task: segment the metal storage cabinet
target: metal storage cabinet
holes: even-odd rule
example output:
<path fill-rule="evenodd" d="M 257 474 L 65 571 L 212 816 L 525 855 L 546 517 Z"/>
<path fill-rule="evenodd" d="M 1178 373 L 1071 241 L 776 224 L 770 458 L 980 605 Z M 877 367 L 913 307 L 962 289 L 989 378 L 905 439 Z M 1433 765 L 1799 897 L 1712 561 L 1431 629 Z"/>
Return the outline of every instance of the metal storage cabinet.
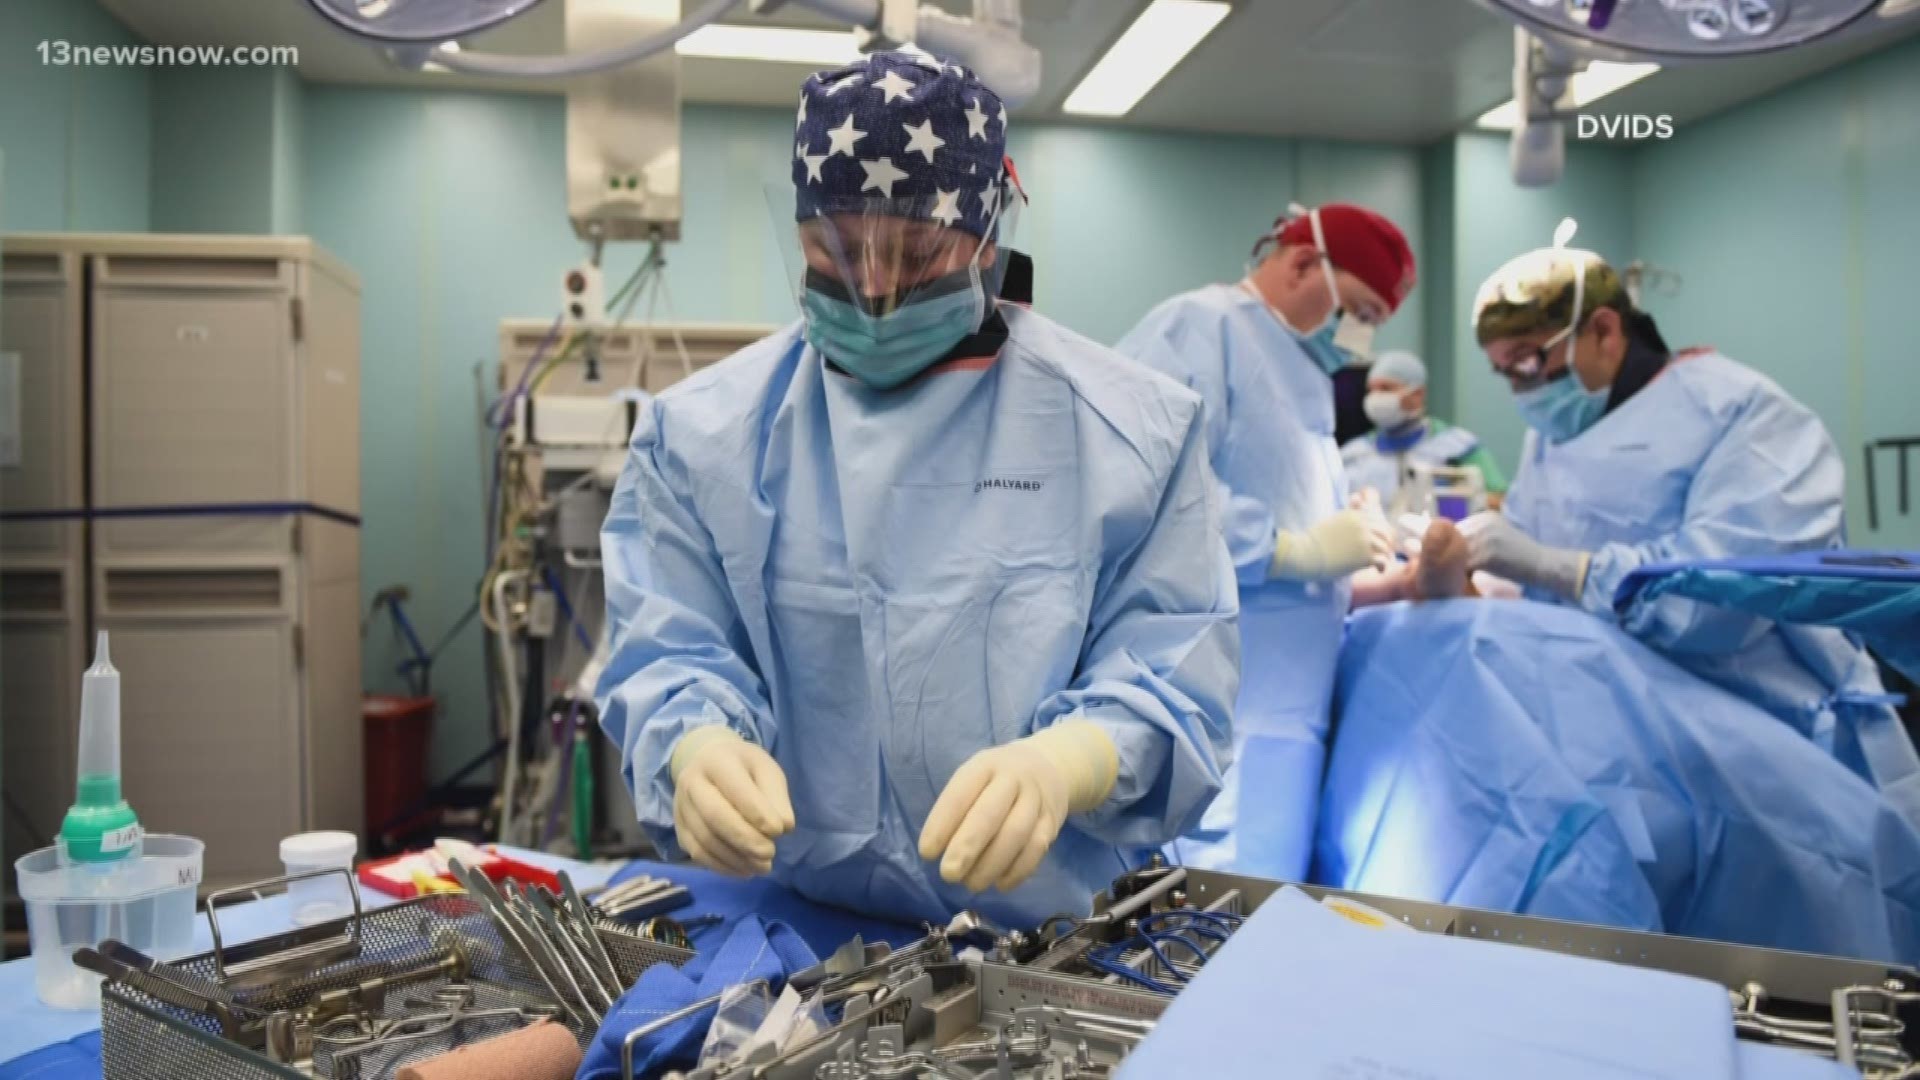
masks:
<path fill-rule="evenodd" d="M 103 507 L 253 503 L 308 503 L 358 514 L 358 374 L 357 285 L 305 242 L 275 239 L 255 241 L 153 239 L 142 244 L 129 238 L 92 253 L 93 419 L 94 502 Z M 292 552 L 292 518 L 259 516 L 100 520 L 95 527 L 95 554 L 105 561 L 217 556 L 283 558 Z"/>
<path fill-rule="evenodd" d="M 360 829 L 359 469 L 358 286 L 352 274 L 303 238 L 58 235 L 25 240 L 72 252 L 86 272 L 88 471 L 87 581 L 91 624 L 112 634 L 114 661 L 124 674 L 123 751 L 126 790 L 149 829 L 190 834 L 207 841 L 206 880 L 214 886 L 278 872 L 277 841 L 288 833 L 317 828 Z"/>
<path fill-rule="evenodd" d="M 12 804 L 5 820 L 4 850 L 17 856 L 48 841 L 71 800 L 77 712 L 77 677 L 84 663 L 85 613 L 84 523 L 71 517 L 0 522 L 0 719 L 5 768 L 0 780 Z M 70 251 L 0 244 L 0 351 L 19 355 L 20 464 L 0 469 L 0 512 L 45 512 L 71 511 L 84 503 L 81 341 L 82 284 L 80 258 Z M 52 672 L 69 673 L 69 678 L 49 678 Z"/>

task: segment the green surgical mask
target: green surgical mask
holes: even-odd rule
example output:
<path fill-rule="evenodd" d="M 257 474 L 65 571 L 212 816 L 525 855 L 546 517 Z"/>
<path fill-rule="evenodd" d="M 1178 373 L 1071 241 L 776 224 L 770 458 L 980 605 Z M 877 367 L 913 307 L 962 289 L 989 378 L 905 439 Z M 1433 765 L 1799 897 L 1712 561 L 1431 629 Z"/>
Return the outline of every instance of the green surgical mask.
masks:
<path fill-rule="evenodd" d="M 916 290 L 925 294 L 882 314 L 872 314 L 848 297 L 844 289 L 831 279 L 809 271 L 801 299 L 807 341 L 835 364 L 875 389 L 892 389 L 914 378 L 981 326 L 987 310 L 984 288 L 976 268 L 967 268 L 941 277 Z"/>

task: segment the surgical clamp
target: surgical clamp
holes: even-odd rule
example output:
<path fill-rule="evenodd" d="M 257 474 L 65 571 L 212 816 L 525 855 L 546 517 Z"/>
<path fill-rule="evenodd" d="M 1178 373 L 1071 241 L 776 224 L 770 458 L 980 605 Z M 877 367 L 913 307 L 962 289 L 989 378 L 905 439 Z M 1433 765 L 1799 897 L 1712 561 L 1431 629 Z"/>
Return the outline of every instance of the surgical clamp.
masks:
<path fill-rule="evenodd" d="M 530 928 L 523 926 L 509 907 L 504 897 L 483 874 L 466 868 L 457 860 L 449 860 L 449 869 L 474 898 L 478 900 L 501 932 L 525 958 L 533 972 L 555 1000 L 560 1002 L 568 1015 L 576 1023 L 584 1023 L 583 1018 L 565 998 L 544 962 L 544 954 L 531 942 Z"/>
<path fill-rule="evenodd" d="M 340 1017 L 314 1033 L 314 1045 L 327 1049 L 335 1079 L 359 1075 L 359 1065 L 369 1055 L 400 1049 L 448 1034 L 459 1036 L 463 1027 L 470 1023 L 512 1020 L 523 1026 L 561 1015 L 558 1005 L 516 1005 L 484 1009 L 472 1009 L 475 998 L 473 987 L 464 983 L 451 983 L 436 990 L 431 1003 L 415 1001 L 408 1004 L 416 1008 L 436 1006 L 440 1008 L 376 1022 L 360 1016 Z"/>
<path fill-rule="evenodd" d="M 568 875 L 563 870 L 557 876 L 561 889 L 561 897 L 582 935 L 588 940 L 606 972 L 612 977 L 614 985 L 618 986 L 621 981 L 618 970 L 604 944 L 596 931 L 593 913 Z"/>

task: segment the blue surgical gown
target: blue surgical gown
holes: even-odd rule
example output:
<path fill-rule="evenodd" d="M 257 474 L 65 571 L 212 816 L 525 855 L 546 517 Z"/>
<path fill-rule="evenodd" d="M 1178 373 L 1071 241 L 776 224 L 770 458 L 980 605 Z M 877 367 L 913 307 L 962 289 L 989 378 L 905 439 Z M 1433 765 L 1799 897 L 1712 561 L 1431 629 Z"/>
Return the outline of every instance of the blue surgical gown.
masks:
<path fill-rule="evenodd" d="M 723 723 L 772 753 L 788 777 L 797 828 L 777 842 L 773 876 L 818 901 L 899 919 L 941 919 L 970 906 L 1008 925 L 1030 925 L 1057 911 L 1081 911 L 1118 873 L 1193 824 L 1220 786 L 1237 683 L 1236 605 L 1193 395 L 1028 311 L 1006 308 L 1010 337 L 997 358 L 944 363 L 905 389 L 879 393 L 826 366 L 794 325 L 691 378 L 644 406 L 602 536 L 614 653 L 598 688 L 605 730 L 619 744 L 641 822 L 657 845 L 675 855 L 669 755 L 682 733 Z M 1071 816 L 1037 872 L 1011 893 L 970 894 L 917 855 L 918 835 L 940 790 L 969 756 L 1073 716 L 1101 725 L 1119 749 L 1118 784 L 1100 809 Z"/>
<path fill-rule="evenodd" d="M 1351 589 L 1345 581 L 1326 583 L 1268 579 L 1278 530 L 1303 531 L 1345 507 L 1349 493 L 1335 438 L 1333 385 L 1266 305 L 1241 285 L 1213 285 L 1176 297 L 1155 307 L 1117 349 L 1198 391 L 1205 403 L 1206 451 L 1223 490 L 1224 528 L 1239 580 L 1244 667 L 1234 726 L 1234 760 L 1224 789 L 1194 836 L 1180 841 L 1172 853 L 1188 865 L 1298 881 L 1308 865 L 1325 750 L 1331 689 Z"/>
<path fill-rule="evenodd" d="M 1384 505 L 1391 507 L 1409 467 L 1414 464 L 1436 467 L 1453 466 L 1479 448 L 1478 438 L 1465 429 L 1449 426 L 1441 427 L 1428 420 L 1426 428 L 1417 439 L 1403 446 L 1388 448 L 1379 432 L 1352 439 L 1340 449 L 1350 488 L 1355 491 L 1370 487 L 1378 492 Z"/>
<path fill-rule="evenodd" d="M 1920 959 L 1920 832 L 1885 797 L 1826 754 L 1743 699 L 1697 678 L 1612 625 L 1565 606 L 1521 601 L 1463 600 L 1371 608 L 1354 614 L 1340 666 L 1338 736 L 1330 753 L 1315 880 L 1360 891 L 1779 948 L 1909 962 Z"/>
<path fill-rule="evenodd" d="M 1654 381 L 1576 438 L 1554 445 L 1530 431 L 1503 511 L 1518 528 L 1543 544 L 1593 553 L 1579 606 L 1605 619 L 1615 618 L 1614 595 L 1626 575 L 1644 565 L 1839 548 L 1843 543 L 1844 468 L 1821 420 L 1761 374 L 1714 352 L 1678 357 Z M 1623 627 L 1691 672 L 1754 701 L 1875 784 L 1920 823 L 1920 770 L 1870 656 L 1849 635 L 1833 628 L 1789 625 L 1679 596 L 1666 596 L 1634 604 L 1621 617 Z"/>

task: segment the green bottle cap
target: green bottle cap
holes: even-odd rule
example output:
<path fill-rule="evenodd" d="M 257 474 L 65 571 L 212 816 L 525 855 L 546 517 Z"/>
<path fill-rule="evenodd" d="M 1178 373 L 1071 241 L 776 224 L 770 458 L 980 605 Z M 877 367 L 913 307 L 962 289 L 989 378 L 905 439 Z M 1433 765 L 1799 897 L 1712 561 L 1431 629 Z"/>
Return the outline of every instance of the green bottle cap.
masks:
<path fill-rule="evenodd" d="M 143 831 L 133 810 L 121 796 L 119 780 L 115 776 L 97 774 L 81 777 L 77 786 L 78 798 L 63 820 L 59 842 L 69 861 L 79 863 L 109 862 L 133 856 L 140 850 Z"/>

